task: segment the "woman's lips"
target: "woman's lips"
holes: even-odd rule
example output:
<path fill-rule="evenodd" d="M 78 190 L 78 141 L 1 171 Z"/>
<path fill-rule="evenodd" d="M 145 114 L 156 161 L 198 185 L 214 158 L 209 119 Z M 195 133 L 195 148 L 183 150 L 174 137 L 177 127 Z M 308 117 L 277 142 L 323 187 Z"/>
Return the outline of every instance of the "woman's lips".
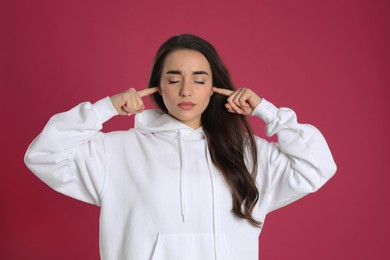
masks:
<path fill-rule="evenodd" d="M 189 110 L 191 109 L 196 105 L 190 102 L 182 102 L 178 104 L 179 107 L 184 110 Z"/>

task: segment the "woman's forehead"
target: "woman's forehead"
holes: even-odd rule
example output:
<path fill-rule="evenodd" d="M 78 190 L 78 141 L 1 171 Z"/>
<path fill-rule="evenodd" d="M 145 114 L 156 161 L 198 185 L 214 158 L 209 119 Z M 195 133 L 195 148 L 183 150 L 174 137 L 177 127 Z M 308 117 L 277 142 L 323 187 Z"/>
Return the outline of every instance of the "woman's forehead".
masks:
<path fill-rule="evenodd" d="M 165 73 L 169 71 L 183 72 L 185 71 L 198 72 L 203 71 L 210 75 L 211 72 L 210 65 L 208 61 L 205 56 L 201 53 L 197 51 L 193 50 L 176 50 L 168 54 L 166 58 L 165 57 L 163 72 Z"/>

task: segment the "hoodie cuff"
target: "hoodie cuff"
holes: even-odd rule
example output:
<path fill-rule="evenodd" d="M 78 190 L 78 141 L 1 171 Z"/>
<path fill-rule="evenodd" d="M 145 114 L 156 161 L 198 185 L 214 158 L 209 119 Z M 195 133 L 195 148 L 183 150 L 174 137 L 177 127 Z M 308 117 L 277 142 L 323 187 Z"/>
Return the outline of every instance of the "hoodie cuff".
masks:
<path fill-rule="evenodd" d="M 273 121 L 277 114 L 278 110 L 278 108 L 263 98 L 262 99 L 262 100 L 252 113 L 252 115 L 259 117 L 261 119 L 267 124 Z"/>
<path fill-rule="evenodd" d="M 107 121 L 113 117 L 119 114 L 112 104 L 110 97 L 106 97 L 96 102 L 92 105 L 92 107 L 96 112 L 99 118 L 101 123 L 103 123 Z"/>

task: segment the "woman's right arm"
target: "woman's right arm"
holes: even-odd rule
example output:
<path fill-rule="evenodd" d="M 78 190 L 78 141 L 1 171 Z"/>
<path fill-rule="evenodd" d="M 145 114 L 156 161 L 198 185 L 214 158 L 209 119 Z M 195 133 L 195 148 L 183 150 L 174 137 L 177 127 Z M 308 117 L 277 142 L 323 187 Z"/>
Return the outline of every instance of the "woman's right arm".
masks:
<path fill-rule="evenodd" d="M 66 112 L 54 115 L 48 122 L 43 130 L 38 136 L 30 145 L 25 155 L 25 163 L 33 173 L 53 189 L 68 196 L 90 203 L 100 205 L 100 195 L 104 183 L 105 173 L 105 158 L 104 139 L 103 134 L 99 132 L 102 128 L 102 124 L 113 116 L 117 114 L 117 112 L 111 103 L 110 98 L 105 98 L 93 104 L 86 102 L 79 105 Z"/>
<path fill-rule="evenodd" d="M 51 118 L 37 138 L 30 145 L 25 155 L 25 163 L 39 178 L 56 191 L 77 199 L 93 204 L 100 205 L 100 199 L 105 180 L 106 157 L 104 141 L 104 136 L 100 131 L 104 122 L 116 115 L 121 114 L 127 115 L 142 112 L 143 108 L 142 96 L 149 95 L 159 90 L 152 88 L 136 92 L 134 88 L 114 96 L 105 98 L 93 104 L 86 102 L 81 104 L 66 112 L 55 115 Z"/>

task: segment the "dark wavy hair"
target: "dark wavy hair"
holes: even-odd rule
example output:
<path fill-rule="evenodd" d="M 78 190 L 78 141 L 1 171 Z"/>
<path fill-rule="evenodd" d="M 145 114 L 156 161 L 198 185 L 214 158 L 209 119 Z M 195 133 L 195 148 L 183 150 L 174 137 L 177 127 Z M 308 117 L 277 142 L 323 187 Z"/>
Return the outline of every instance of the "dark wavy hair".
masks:
<path fill-rule="evenodd" d="M 236 216 L 247 220 L 254 225 L 260 227 L 261 223 L 252 217 L 252 211 L 258 200 L 259 194 L 256 184 L 257 164 L 257 152 L 256 145 L 253 133 L 249 124 L 245 117 L 241 115 L 230 113 L 226 110 L 225 105 L 227 98 L 221 95 L 216 94 L 212 95 L 208 106 L 201 116 L 201 123 L 206 136 L 212 161 L 221 172 L 232 194 L 233 204 L 233 211 Z M 202 53 L 206 58 L 210 65 L 212 73 L 212 86 L 235 90 L 227 70 L 214 47 L 209 43 L 198 36 L 187 34 L 180 34 L 172 37 L 161 45 L 155 57 L 149 81 L 148 87 L 160 86 L 161 76 L 166 56 L 176 50 L 186 49 L 196 51 Z M 151 97 L 161 110 L 167 113 L 167 109 L 160 94 L 156 93 Z M 246 156 L 249 156 L 250 162 L 247 166 Z"/>

